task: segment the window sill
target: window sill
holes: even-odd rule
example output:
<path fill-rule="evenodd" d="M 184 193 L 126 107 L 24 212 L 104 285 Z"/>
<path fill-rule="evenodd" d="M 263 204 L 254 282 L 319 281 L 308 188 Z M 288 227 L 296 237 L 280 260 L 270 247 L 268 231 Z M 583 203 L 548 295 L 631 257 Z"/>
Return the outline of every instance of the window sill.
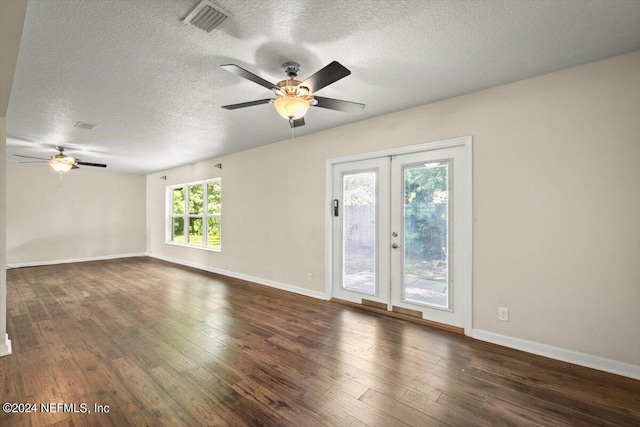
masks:
<path fill-rule="evenodd" d="M 174 246 L 204 250 L 212 252 L 216 252 L 220 253 L 221 252 L 221 248 L 215 248 L 200 246 L 186 244 L 182 243 L 170 242 L 165 242 L 165 244 Z"/>

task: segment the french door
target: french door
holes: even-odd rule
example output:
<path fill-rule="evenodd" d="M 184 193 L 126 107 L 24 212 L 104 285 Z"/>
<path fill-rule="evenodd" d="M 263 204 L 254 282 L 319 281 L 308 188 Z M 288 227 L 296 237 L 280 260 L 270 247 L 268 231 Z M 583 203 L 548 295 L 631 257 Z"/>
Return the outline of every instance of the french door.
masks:
<path fill-rule="evenodd" d="M 448 147 L 360 160 L 341 162 L 332 165 L 332 260 L 331 291 L 334 298 L 419 316 L 424 319 L 467 329 L 471 327 L 471 244 L 470 149 L 463 144 Z"/>

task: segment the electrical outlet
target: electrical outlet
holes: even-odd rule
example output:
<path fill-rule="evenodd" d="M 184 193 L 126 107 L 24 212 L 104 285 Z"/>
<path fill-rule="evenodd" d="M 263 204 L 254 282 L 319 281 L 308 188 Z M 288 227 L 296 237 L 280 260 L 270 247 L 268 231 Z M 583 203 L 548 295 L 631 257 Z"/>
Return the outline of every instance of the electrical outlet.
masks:
<path fill-rule="evenodd" d="M 310 282 L 312 281 L 313 277 L 312 273 L 309 272 L 307 276 L 307 280 Z"/>
<path fill-rule="evenodd" d="M 509 317 L 508 308 L 502 307 L 498 307 L 498 320 L 504 321 L 508 321 L 509 319 Z"/>

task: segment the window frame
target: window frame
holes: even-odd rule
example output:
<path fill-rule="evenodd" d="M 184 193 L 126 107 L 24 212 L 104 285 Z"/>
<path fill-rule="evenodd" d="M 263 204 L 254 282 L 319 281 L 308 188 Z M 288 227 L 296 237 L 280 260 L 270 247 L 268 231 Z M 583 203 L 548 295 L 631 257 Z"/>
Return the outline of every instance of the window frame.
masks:
<path fill-rule="evenodd" d="M 166 187 L 166 192 L 165 199 L 166 203 L 165 218 L 166 223 L 165 238 L 165 243 L 172 245 L 206 250 L 216 252 L 222 252 L 222 239 L 220 239 L 220 245 L 216 247 L 208 246 L 208 220 L 214 218 L 218 220 L 220 229 L 220 236 L 222 236 L 222 190 L 221 177 L 178 184 L 173 184 Z M 189 188 L 197 185 L 203 186 L 203 197 L 202 214 L 191 214 L 189 211 Z M 218 182 L 220 187 L 220 208 L 218 213 L 209 213 L 208 206 L 208 184 Z M 202 244 L 196 244 L 188 242 L 189 235 L 188 231 L 191 218 L 202 219 Z M 173 205 L 174 189 L 184 188 L 184 205 L 182 214 L 174 214 L 173 209 Z M 173 226 L 174 218 L 182 218 L 184 233 L 182 242 L 172 240 L 173 236 Z"/>

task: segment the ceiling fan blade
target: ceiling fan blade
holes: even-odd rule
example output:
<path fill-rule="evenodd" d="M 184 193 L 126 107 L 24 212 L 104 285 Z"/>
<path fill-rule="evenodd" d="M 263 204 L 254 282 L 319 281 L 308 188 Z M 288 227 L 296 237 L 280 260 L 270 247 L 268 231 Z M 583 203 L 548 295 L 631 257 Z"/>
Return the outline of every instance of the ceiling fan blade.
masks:
<path fill-rule="evenodd" d="M 329 98 L 314 96 L 317 101 L 316 107 L 326 108 L 328 109 L 351 113 L 360 112 L 365 108 L 365 104 L 358 103 Z"/>
<path fill-rule="evenodd" d="M 289 120 L 290 126 L 292 128 L 294 128 L 305 125 L 305 122 L 304 117 L 301 118 L 293 120 Z"/>
<path fill-rule="evenodd" d="M 106 164 L 94 163 L 78 161 L 76 159 L 76 164 L 73 166 L 79 165 L 86 166 L 99 167 L 106 168 L 107 166 Z"/>
<path fill-rule="evenodd" d="M 338 62 L 334 61 L 311 76 L 301 83 L 301 86 L 307 86 L 312 94 L 329 85 L 351 74 L 350 70 L 349 70 Z"/>
<path fill-rule="evenodd" d="M 17 163 L 24 164 L 40 164 L 47 163 L 46 159 L 41 161 L 35 161 L 19 162 Z"/>
<path fill-rule="evenodd" d="M 259 100 L 241 103 L 222 106 L 222 108 L 230 110 L 232 110 L 258 105 L 264 104 L 268 103 L 272 101 L 272 99 L 261 99 L 263 100 Z"/>
<path fill-rule="evenodd" d="M 20 155 L 14 154 L 14 156 L 18 157 L 34 159 L 46 161 L 50 160 L 48 159 L 40 158 L 36 157 Z"/>
<path fill-rule="evenodd" d="M 277 90 L 278 88 L 276 85 L 239 66 L 234 64 L 225 64 L 220 67 L 239 76 L 249 80 L 268 89 L 273 90 Z"/>
<path fill-rule="evenodd" d="M 79 169 L 79 165 L 78 167 L 75 163 L 74 165 L 72 165 L 71 169 Z M 105 166 L 106 168 L 106 165 Z"/>

